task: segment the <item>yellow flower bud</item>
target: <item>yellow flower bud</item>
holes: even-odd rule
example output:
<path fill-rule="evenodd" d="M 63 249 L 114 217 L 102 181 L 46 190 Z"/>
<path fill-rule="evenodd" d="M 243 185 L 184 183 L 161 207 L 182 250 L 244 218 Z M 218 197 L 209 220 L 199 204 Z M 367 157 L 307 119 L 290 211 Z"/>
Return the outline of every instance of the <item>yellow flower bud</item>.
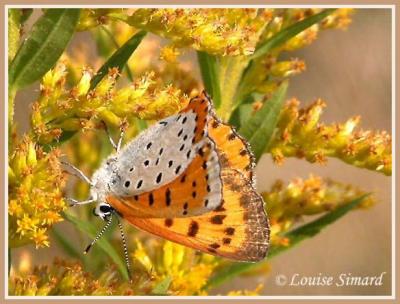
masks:
<path fill-rule="evenodd" d="M 272 185 L 270 190 L 262 193 L 263 198 L 267 202 L 266 209 L 270 218 L 271 230 L 271 243 L 275 245 L 284 246 L 289 246 L 288 239 L 281 238 L 280 234 L 292 228 L 294 223 L 300 220 L 305 216 L 319 214 L 336 208 L 363 194 L 363 191 L 355 187 L 330 180 L 324 180 L 318 177 L 312 175 L 307 179 L 296 179 L 291 182 L 284 188 L 282 181 L 278 180 Z M 373 198 L 369 197 L 361 204 L 360 208 L 366 208 L 371 206 L 374 202 Z"/>
<path fill-rule="evenodd" d="M 15 142 L 15 153 L 10 156 L 9 165 L 10 163 L 9 173 L 14 181 L 18 178 L 18 182 L 13 182 L 9 184 L 9 241 L 10 247 L 17 247 L 31 242 L 35 243 L 36 247 L 48 246 L 49 242 L 47 234 L 47 230 L 55 223 L 61 221 L 62 219 L 59 213 L 65 208 L 65 204 L 62 198 L 62 193 L 61 189 L 64 185 L 64 180 L 62 172 L 58 164 L 58 152 L 54 150 L 48 153 L 45 153 L 35 145 L 29 137 L 25 137 Z"/>
<path fill-rule="evenodd" d="M 79 82 L 76 87 L 76 97 L 79 97 L 87 94 L 89 90 L 90 87 L 91 75 L 89 71 L 84 71 L 82 76 Z"/>
<path fill-rule="evenodd" d="M 34 144 L 35 143 L 30 143 L 28 144 L 27 159 L 27 165 L 30 166 L 35 166 L 37 164 L 36 151 Z"/>
<path fill-rule="evenodd" d="M 360 131 L 355 128 L 359 122 L 360 117 L 354 117 L 342 124 L 323 125 L 319 122 L 322 111 L 325 106 L 325 101 L 318 100 L 305 109 L 298 109 L 298 103 L 289 102 L 281 112 L 277 126 L 278 130 L 275 134 L 268 148 L 269 151 L 277 163 L 282 163 L 284 157 L 295 157 L 304 158 L 308 161 L 322 163 L 326 162 L 327 157 L 335 157 L 355 166 L 378 171 L 390 176 L 391 172 L 391 160 L 392 156 L 391 147 L 391 136 L 385 132 Z"/>

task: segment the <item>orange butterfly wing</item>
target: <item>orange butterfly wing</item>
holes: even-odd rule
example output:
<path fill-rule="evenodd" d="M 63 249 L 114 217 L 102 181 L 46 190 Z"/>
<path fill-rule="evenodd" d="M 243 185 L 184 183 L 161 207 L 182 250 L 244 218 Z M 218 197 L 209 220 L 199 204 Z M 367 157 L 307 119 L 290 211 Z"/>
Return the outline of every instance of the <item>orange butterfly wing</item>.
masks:
<path fill-rule="evenodd" d="M 196 130 L 196 140 L 200 140 L 206 134 L 211 141 L 206 146 L 205 152 L 196 157 L 183 174 L 170 184 L 148 193 L 143 194 L 142 207 L 139 211 L 134 203 L 121 198 L 109 197 L 107 201 L 130 223 L 138 228 L 164 238 L 207 253 L 241 261 L 259 261 L 265 257 L 268 249 L 269 241 L 269 223 L 265 212 L 263 198 L 255 191 L 253 178 L 254 158 L 245 140 L 239 136 L 233 128 L 219 121 L 214 114 L 209 114 L 206 110 L 198 111 L 199 115 L 198 121 L 205 123 L 200 128 L 205 128 L 207 124 L 206 132 Z M 214 165 L 220 167 L 220 178 L 222 182 L 222 192 L 221 201 L 215 209 L 205 213 L 201 212 L 194 216 L 184 217 L 185 206 L 183 202 L 191 198 L 190 181 L 197 180 L 207 179 L 205 171 L 199 171 L 199 167 L 205 158 L 209 158 L 215 149 L 217 154 L 219 163 Z M 176 193 L 176 199 L 180 198 L 178 208 L 173 207 L 166 210 L 160 205 L 156 208 L 148 208 L 150 194 L 151 192 L 153 204 L 165 204 L 166 186 L 174 189 Z M 195 210 L 204 204 L 204 184 L 199 184 L 203 190 L 196 195 L 197 199 L 192 201 L 190 205 Z M 190 103 L 188 107 L 198 104 L 204 105 L 212 102 L 204 92 L 194 103 Z M 178 184 L 185 175 L 184 185 Z"/>
<path fill-rule="evenodd" d="M 127 221 L 138 228 L 164 238 L 207 253 L 240 261 L 258 261 L 263 259 L 266 255 L 268 247 L 269 235 L 268 221 L 264 211 L 263 200 L 254 190 L 249 180 L 236 170 L 226 170 L 223 176 L 223 204 L 216 209 L 202 215 L 185 218 L 138 218 L 123 204 L 118 203 L 114 206 Z"/>
<path fill-rule="evenodd" d="M 222 122 L 214 115 L 213 115 L 208 124 L 209 135 L 216 144 L 219 157 L 223 167 L 234 168 L 243 174 L 247 178 L 252 181 L 253 179 L 253 172 L 255 160 L 247 142 L 230 126 Z"/>
<path fill-rule="evenodd" d="M 118 197 L 110 195 L 106 199 L 109 204 L 113 206 L 118 206 L 117 211 L 123 205 L 125 211 L 135 215 L 135 217 L 152 217 L 157 218 L 193 216 L 207 212 L 216 208 L 221 203 L 221 190 L 222 186 L 220 174 L 220 168 L 217 154 L 214 145 L 211 141 L 206 141 L 205 145 L 201 148 L 186 170 L 179 175 L 176 179 L 169 183 L 154 190 L 130 197 Z"/>

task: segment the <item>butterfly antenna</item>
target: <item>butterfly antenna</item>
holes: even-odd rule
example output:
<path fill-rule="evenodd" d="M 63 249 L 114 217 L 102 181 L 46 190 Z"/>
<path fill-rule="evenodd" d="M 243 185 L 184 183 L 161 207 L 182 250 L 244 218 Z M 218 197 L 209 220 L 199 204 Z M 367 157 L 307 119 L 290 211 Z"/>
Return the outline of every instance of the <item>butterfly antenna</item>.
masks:
<path fill-rule="evenodd" d="M 110 214 L 109 220 L 107 222 L 103 227 L 96 237 L 93 240 L 86 248 L 84 251 L 84 254 L 87 254 L 92 246 L 99 240 L 104 233 L 109 227 L 112 221 L 112 214 Z"/>
<path fill-rule="evenodd" d="M 124 254 L 126 266 L 127 271 L 129 279 L 132 280 L 130 266 L 128 250 L 126 241 L 122 225 L 117 215 L 118 225 L 123 245 Z"/>

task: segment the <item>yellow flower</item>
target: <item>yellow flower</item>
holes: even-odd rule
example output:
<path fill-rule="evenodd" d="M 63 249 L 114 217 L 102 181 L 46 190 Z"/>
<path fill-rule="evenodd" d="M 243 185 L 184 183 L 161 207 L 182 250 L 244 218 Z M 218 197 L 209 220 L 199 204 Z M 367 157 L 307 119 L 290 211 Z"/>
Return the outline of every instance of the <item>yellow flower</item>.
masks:
<path fill-rule="evenodd" d="M 160 36 L 170 39 L 173 45 L 177 47 L 189 47 L 217 55 L 248 55 L 253 53 L 261 31 L 265 25 L 271 19 L 271 14 L 267 13 L 260 13 L 255 9 L 137 9 L 131 15 L 121 18 L 126 22 L 132 26 L 152 32 Z"/>
<path fill-rule="evenodd" d="M 9 216 L 9 241 L 11 247 L 21 246 L 31 242 L 35 243 L 36 248 L 49 246 L 47 231 L 55 223 L 62 221 L 60 214 L 65 208 L 65 203 L 63 199 L 62 190 L 64 186 L 64 178 L 58 161 L 59 151 L 53 150 L 48 153 L 44 152 L 32 142 L 31 138 L 25 136 L 14 144 L 14 152 L 9 159 L 9 173 L 13 178 L 9 180 L 9 206 L 8 210 Z"/>
<path fill-rule="evenodd" d="M 36 245 L 36 249 L 40 247 L 49 247 L 50 244 L 48 239 L 48 235 L 46 234 L 47 230 L 46 228 L 40 228 L 33 231 L 32 238 Z M 61 221 L 62 220 L 60 216 L 59 221 Z"/>
<path fill-rule="evenodd" d="M 264 286 L 261 282 L 254 290 L 246 290 L 248 289 L 243 290 L 231 291 L 226 295 L 230 296 L 256 296 L 260 295 L 260 293 Z"/>
<path fill-rule="evenodd" d="M 88 91 L 92 75 L 89 70 L 84 70 L 80 80 L 72 89 L 68 90 L 65 86 L 66 70 L 64 64 L 60 63 L 44 76 L 41 86 L 41 93 L 38 101 L 34 103 L 31 119 L 33 132 L 40 143 L 45 144 L 58 140 L 64 131 L 75 132 L 82 129 L 93 129 L 98 121 L 102 120 L 113 126 L 120 126 L 126 118 L 136 117 L 147 120 L 158 119 L 169 116 L 177 112 L 187 104 L 189 99 L 177 89 L 171 85 L 159 86 L 155 78 L 155 73 L 151 72 L 136 80 L 129 86 L 120 89 L 116 89 L 116 79 L 119 74 L 118 70 L 114 69 L 110 70 L 107 76 L 102 79 L 95 89 Z"/>
<path fill-rule="evenodd" d="M 284 157 L 295 157 L 304 158 L 308 161 L 322 163 L 326 162 L 327 157 L 335 157 L 355 166 L 383 173 L 390 176 L 392 165 L 391 136 L 384 131 L 380 132 L 357 130 L 356 127 L 360 121 L 360 117 L 354 117 L 341 124 L 324 125 L 319 123 L 320 117 L 325 106 L 325 102 L 319 99 L 305 109 L 298 109 L 299 101 L 295 99 L 291 99 L 286 105 L 280 115 L 277 131 L 268 149 L 276 163 L 282 163 Z"/>
<path fill-rule="evenodd" d="M 304 180 L 300 179 L 296 179 L 291 182 L 285 187 L 282 181 L 275 182 L 269 191 L 262 193 L 263 198 L 266 202 L 266 209 L 270 219 L 271 229 L 271 243 L 275 245 L 281 245 L 285 246 L 289 245 L 288 240 L 279 235 L 288 230 L 302 217 L 322 213 L 336 208 L 347 203 L 363 194 L 363 192 L 355 187 L 330 180 L 324 180 L 319 177 L 311 175 L 308 179 Z M 373 203 L 373 198 L 366 198 L 359 207 L 365 208 L 370 207 Z"/>
<path fill-rule="evenodd" d="M 104 25 L 109 23 L 113 20 L 113 16 L 117 16 L 125 10 L 123 9 L 82 9 L 80 15 L 80 19 L 76 30 L 80 31 L 87 30 L 97 26 Z"/>
<path fill-rule="evenodd" d="M 213 271 L 217 265 L 217 260 L 212 256 L 202 254 L 198 254 L 193 250 L 183 246 L 167 241 L 163 243 L 159 242 L 153 242 L 149 244 L 147 251 L 142 244 L 137 240 L 137 248 L 134 253 L 134 256 L 149 273 L 151 274 L 156 285 L 162 282 L 167 278 L 171 279 L 168 295 L 189 295 L 204 294 L 203 288 L 206 284 Z M 153 252 L 153 254 L 148 253 Z"/>
<path fill-rule="evenodd" d="M 338 9 L 326 18 L 321 22 L 322 28 L 336 28 L 344 30 L 347 29 L 347 28 L 352 21 L 350 17 L 354 12 L 356 10 L 349 8 L 345 8 L 341 9 Z"/>
<path fill-rule="evenodd" d="M 166 46 L 161 49 L 160 58 L 161 59 L 171 63 L 175 63 L 180 53 L 179 52 L 175 47 L 171 46 Z"/>
<path fill-rule="evenodd" d="M 154 246 L 146 246 L 137 241 L 138 250 L 134 255 L 136 259 L 133 263 L 132 281 L 123 281 L 115 267 L 104 266 L 102 271 L 98 276 L 86 271 L 79 262 L 73 262 L 57 259 L 49 266 L 36 266 L 32 269 L 26 264 L 30 264 L 29 256 L 24 255 L 25 261 L 21 261 L 21 265 L 15 269 L 11 269 L 9 280 L 9 294 L 19 296 L 29 295 L 33 296 L 78 295 L 94 296 L 129 295 L 159 295 L 155 292 L 160 289 L 160 283 L 164 283 L 169 278 L 162 288 L 165 289 L 166 295 L 207 295 L 207 290 L 203 290 L 206 281 L 210 275 L 215 264 L 215 259 L 198 256 L 194 251 L 181 246 L 182 250 L 174 246 L 178 245 L 163 245 L 159 242 Z M 166 247 L 170 252 L 165 255 L 169 255 L 171 251 L 180 255 L 180 261 L 176 263 L 173 256 L 165 257 L 167 264 L 163 264 L 164 252 L 156 252 L 156 248 L 161 250 Z M 261 290 L 262 284 L 254 290 L 233 291 L 231 295 L 254 295 Z M 147 271 L 142 268 L 143 256 L 146 256 L 147 264 L 151 268 Z M 168 265 L 172 265 L 173 269 L 164 268 Z"/>

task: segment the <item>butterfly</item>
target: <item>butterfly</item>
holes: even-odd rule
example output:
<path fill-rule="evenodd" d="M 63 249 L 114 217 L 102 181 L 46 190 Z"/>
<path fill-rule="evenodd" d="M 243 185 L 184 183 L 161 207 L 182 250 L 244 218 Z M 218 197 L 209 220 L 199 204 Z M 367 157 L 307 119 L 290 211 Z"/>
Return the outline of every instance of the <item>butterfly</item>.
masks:
<path fill-rule="evenodd" d="M 70 199 L 73 205 L 98 202 L 93 214 L 108 222 L 87 248 L 86 253 L 109 226 L 113 215 L 121 217 L 135 227 L 166 239 L 206 253 L 238 261 L 254 262 L 265 259 L 269 243 L 269 223 L 265 212 L 263 198 L 255 191 L 254 160 L 248 143 L 229 125 L 218 119 L 209 96 L 204 92 L 200 95 L 190 100 L 189 104 L 180 112 L 156 123 L 143 132 L 136 138 L 121 148 L 122 135 L 117 145 L 110 139 L 117 151 L 105 159 L 98 170 L 93 174 L 92 179 L 87 178 L 80 170 L 70 165 L 77 175 L 89 183 L 91 198 L 81 202 Z M 126 256 L 126 244 L 119 221 Z"/>

